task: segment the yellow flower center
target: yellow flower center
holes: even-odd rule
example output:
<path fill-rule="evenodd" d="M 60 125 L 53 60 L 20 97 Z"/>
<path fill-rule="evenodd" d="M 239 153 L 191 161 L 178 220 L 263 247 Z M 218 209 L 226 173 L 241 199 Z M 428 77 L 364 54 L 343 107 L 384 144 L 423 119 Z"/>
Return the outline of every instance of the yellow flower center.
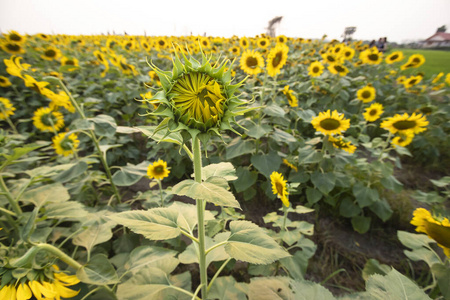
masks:
<path fill-rule="evenodd" d="M 337 120 L 329 118 L 325 119 L 320 122 L 320 126 L 326 130 L 334 130 L 340 127 L 340 122 Z"/>

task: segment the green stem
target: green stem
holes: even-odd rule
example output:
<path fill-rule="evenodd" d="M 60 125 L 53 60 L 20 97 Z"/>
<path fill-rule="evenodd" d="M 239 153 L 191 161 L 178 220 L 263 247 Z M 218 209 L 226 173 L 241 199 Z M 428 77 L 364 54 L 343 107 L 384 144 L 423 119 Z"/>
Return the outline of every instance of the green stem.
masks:
<path fill-rule="evenodd" d="M 191 160 L 193 161 L 193 154 L 190 150 L 186 145 L 187 144 L 183 144 L 183 148 L 188 155 Z"/>
<path fill-rule="evenodd" d="M 191 234 L 182 229 L 180 230 L 181 234 L 182 234 L 189 238 L 193 241 L 197 243 L 198 244 L 199 242 L 200 241 Z"/>
<path fill-rule="evenodd" d="M 212 287 L 213 283 L 217 277 L 218 277 L 221 272 L 229 262 L 232 258 L 231 257 L 227 259 L 221 266 L 217 271 L 214 276 L 211 280 L 207 288 L 207 292 L 209 292 L 210 288 Z"/>
<path fill-rule="evenodd" d="M 382 161 L 383 155 L 383 154 L 386 150 L 386 149 L 388 146 L 390 142 L 391 136 L 392 138 L 392 133 L 389 131 L 387 139 L 385 145 L 383 147 L 380 152 L 380 155 L 378 159 L 380 161 Z"/>
<path fill-rule="evenodd" d="M 117 188 L 112 179 L 112 177 L 110 169 L 103 154 L 103 153 L 100 148 L 99 142 L 93 130 L 90 130 L 90 134 L 89 135 L 94 143 L 100 159 L 106 172 L 106 174 L 111 185 L 113 187 L 114 193 L 119 203 L 121 202 L 121 197 Z M 63 82 L 59 78 L 59 82 L 63 89 L 69 97 L 73 105 L 82 118 L 82 119 L 86 120 L 87 119 L 83 111 L 74 98 Z"/>
<path fill-rule="evenodd" d="M 66 254 L 58 248 L 49 244 L 38 244 L 35 246 L 39 249 L 45 250 L 51 253 L 70 266 L 77 270 L 81 268 L 83 266 L 82 265 L 68 255 Z"/>
<path fill-rule="evenodd" d="M 207 288 L 208 284 L 207 271 L 206 261 L 205 244 L 205 231 L 204 216 L 205 204 L 204 200 L 196 200 L 197 211 L 198 225 L 198 249 L 200 278 L 202 287 L 201 290 L 203 299 L 207 299 Z M 202 164 L 201 147 L 200 140 L 196 136 L 193 141 L 194 168 L 194 180 L 198 183 L 202 183 Z"/>
<path fill-rule="evenodd" d="M 18 202 L 15 201 L 5 183 L 2 176 L 0 176 L 0 189 L 4 192 L 5 196 L 9 202 L 13 210 L 16 214 L 18 216 L 22 215 L 22 211 L 19 205 L 18 206 Z"/>
<path fill-rule="evenodd" d="M 17 129 L 8 116 L 4 111 L 2 108 L 2 113 L 7 117 L 5 118 L 7 122 L 12 129 L 14 133 L 15 134 L 19 135 L 19 131 L 18 133 Z"/>
<path fill-rule="evenodd" d="M 206 250 L 205 253 L 206 255 L 210 252 L 216 248 L 217 248 L 223 245 L 227 244 L 227 241 L 225 241 L 214 245 Z"/>
<path fill-rule="evenodd" d="M 160 193 L 161 207 L 164 207 L 164 201 L 163 197 L 162 188 L 161 180 L 158 179 L 157 181 L 159 188 Z"/>

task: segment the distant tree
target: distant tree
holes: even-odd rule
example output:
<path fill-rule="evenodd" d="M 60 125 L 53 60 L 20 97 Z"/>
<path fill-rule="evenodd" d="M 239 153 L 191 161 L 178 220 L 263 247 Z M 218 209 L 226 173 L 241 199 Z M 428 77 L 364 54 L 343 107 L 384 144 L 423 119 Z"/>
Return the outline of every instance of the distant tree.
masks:
<path fill-rule="evenodd" d="M 441 27 L 437 28 L 437 32 L 446 32 L 446 25 L 442 25 Z"/>
<path fill-rule="evenodd" d="M 269 36 L 274 37 L 276 36 L 275 32 L 275 28 L 281 21 L 283 17 L 284 16 L 280 16 L 272 19 L 268 22 L 267 33 Z"/>
<path fill-rule="evenodd" d="M 345 41 L 350 40 L 351 40 L 351 36 L 356 32 L 357 27 L 352 26 L 350 27 L 345 27 L 344 32 L 342 36 L 343 37 Z"/>

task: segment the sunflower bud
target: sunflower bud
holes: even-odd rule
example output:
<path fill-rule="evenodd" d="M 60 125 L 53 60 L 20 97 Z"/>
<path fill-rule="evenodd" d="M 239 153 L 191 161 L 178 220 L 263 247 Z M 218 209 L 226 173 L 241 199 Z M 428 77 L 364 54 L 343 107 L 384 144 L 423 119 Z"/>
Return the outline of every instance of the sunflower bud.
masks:
<path fill-rule="evenodd" d="M 189 54 L 187 56 L 181 51 L 184 64 L 181 60 L 176 48 L 174 48 L 173 68 L 172 72 L 164 71 L 151 64 L 150 65 L 159 77 L 161 84 L 161 89 L 148 102 L 159 107 L 155 111 L 148 114 L 164 116 L 164 119 L 154 131 L 166 130 L 167 135 L 172 132 L 180 132 L 186 141 L 197 136 L 205 143 L 213 135 L 220 136 L 221 131 L 227 129 L 236 132 L 232 127 L 233 124 L 237 125 L 235 117 L 253 109 L 241 107 L 248 103 L 237 98 L 234 94 L 243 82 L 231 85 L 231 76 L 232 68 L 228 65 L 230 60 L 224 60 L 211 66 L 210 60 L 201 51 L 202 59 L 201 63 Z"/>

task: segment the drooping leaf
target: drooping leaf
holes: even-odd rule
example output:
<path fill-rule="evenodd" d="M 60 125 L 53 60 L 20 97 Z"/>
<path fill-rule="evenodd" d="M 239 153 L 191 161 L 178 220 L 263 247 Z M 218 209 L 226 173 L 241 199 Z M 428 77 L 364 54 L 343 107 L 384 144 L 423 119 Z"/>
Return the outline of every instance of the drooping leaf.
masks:
<path fill-rule="evenodd" d="M 67 201 L 62 203 L 50 203 L 45 205 L 45 217 L 53 219 L 62 219 L 79 220 L 85 217 L 89 214 L 88 213 L 84 206 L 80 202 L 72 201 Z"/>
<path fill-rule="evenodd" d="M 22 196 L 20 200 L 26 203 L 33 203 L 35 206 L 40 207 L 46 203 L 53 202 L 63 202 L 69 200 L 70 196 L 66 188 L 60 183 L 51 184 L 42 186 L 37 188 L 26 191 Z"/>
<path fill-rule="evenodd" d="M 199 183 L 193 180 L 185 180 L 173 186 L 172 191 L 175 194 L 182 196 L 186 196 L 196 200 L 203 200 L 221 206 L 226 206 L 231 207 L 240 208 L 239 202 L 237 201 L 232 193 L 221 186 L 210 182 L 205 182 Z M 225 179 L 218 177 L 214 177 L 223 181 L 227 184 Z"/>
<path fill-rule="evenodd" d="M 253 185 L 257 180 L 258 175 L 257 172 L 253 172 L 251 171 L 247 168 L 242 167 L 238 167 L 236 171 L 236 175 L 238 176 L 238 180 L 236 180 L 232 183 L 235 188 L 237 193 L 243 192 Z"/>
<path fill-rule="evenodd" d="M 104 254 L 97 254 L 92 256 L 89 262 L 77 271 L 76 275 L 78 279 L 83 282 L 88 284 L 101 285 L 113 284 L 119 282 L 117 274 L 112 264 Z"/>
<path fill-rule="evenodd" d="M 174 238 L 180 235 L 180 230 L 177 224 L 178 212 L 172 208 L 156 208 L 146 211 L 134 211 L 124 212 L 109 216 L 109 218 L 116 222 L 129 228 L 134 232 L 140 234 L 149 239 L 154 240 L 165 240 Z"/>
<path fill-rule="evenodd" d="M 385 276 L 377 274 L 370 276 L 366 284 L 366 290 L 369 295 L 371 299 L 376 299 L 383 300 L 387 299 L 410 300 L 421 300 L 430 299 L 418 285 L 414 282 L 394 269 L 393 269 Z"/>
<path fill-rule="evenodd" d="M 258 226 L 248 221 L 231 221 L 230 226 L 231 234 L 225 247 L 226 252 L 232 257 L 236 259 L 256 264 L 268 264 L 285 257 L 291 255 L 279 245 Z"/>
<path fill-rule="evenodd" d="M 112 225 L 108 223 L 103 223 L 97 220 L 86 224 L 86 230 L 78 234 L 73 238 L 72 242 L 76 245 L 85 247 L 90 253 L 94 246 L 100 244 L 109 240 L 112 238 L 112 231 L 111 229 Z"/>
<path fill-rule="evenodd" d="M 229 144 L 228 145 L 226 149 L 226 159 L 229 160 L 236 157 L 246 154 L 254 152 L 254 142 L 247 140 L 243 140 L 243 139 L 239 137 L 235 139 Z"/>
<path fill-rule="evenodd" d="M 202 168 L 202 180 L 206 180 L 211 177 L 215 176 L 217 177 L 221 177 L 227 180 L 228 181 L 232 181 L 237 179 L 236 172 L 233 165 L 231 163 L 227 162 L 220 162 L 222 163 L 208 165 Z"/>
<path fill-rule="evenodd" d="M 127 164 L 127 166 L 121 167 L 119 169 L 112 177 L 114 183 L 118 186 L 129 186 L 134 184 L 138 182 L 143 176 L 147 175 L 147 169 L 149 165 L 149 162 L 145 161 L 137 165 Z"/>
<path fill-rule="evenodd" d="M 101 115 L 98 115 L 93 118 L 87 119 L 90 121 L 94 123 L 94 130 L 97 135 L 102 136 L 106 136 L 110 137 L 114 136 L 114 135 L 116 131 L 117 125 L 113 117 L 103 114 L 99 114 Z"/>

